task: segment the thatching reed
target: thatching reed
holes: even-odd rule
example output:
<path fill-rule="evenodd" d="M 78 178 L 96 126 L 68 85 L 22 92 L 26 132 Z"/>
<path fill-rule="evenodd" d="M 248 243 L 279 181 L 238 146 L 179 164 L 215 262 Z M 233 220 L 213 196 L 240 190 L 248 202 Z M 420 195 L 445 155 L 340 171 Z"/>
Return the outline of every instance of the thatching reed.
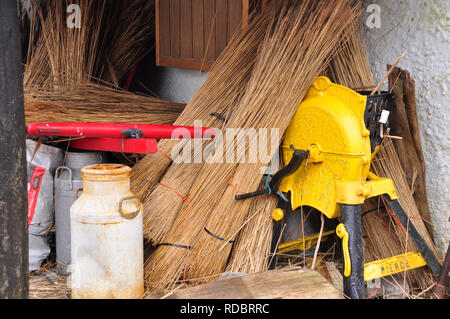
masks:
<path fill-rule="evenodd" d="M 230 118 L 227 127 L 252 128 L 257 129 L 268 127 L 278 128 L 283 133 L 310 86 L 323 69 L 343 34 L 358 15 L 356 11 L 352 9 L 347 1 L 312 1 L 292 2 L 286 1 L 283 7 L 271 16 L 271 22 L 258 55 L 258 59 L 244 96 L 237 110 Z M 208 234 L 203 228 L 226 240 L 233 240 L 249 209 L 250 201 L 235 202 L 236 189 L 249 191 L 257 187 L 261 179 L 261 163 L 253 164 L 232 164 L 206 164 L 191 190 L 190 202 L 184 204 L 166 240 L 167 243 L 189 246 L 189 250 L 166 245 L 159 247 L 146 263 L 146 275 L 149 288 L 161 288 L 173 286 L 180 277 L 198 282 L 206 281 L 220 274 L 224 269 L 232 246 Z M 238 134 L 237 145 L 245 145 L 245 136 Z M 256 142 L 251 138 L 248 145 Z M 198 277 L 208 277 L 203 281 Z M 234 187 L 230 187 L 230 178 Z"/>
<path fill-rule="evenodd" d="M 241 104 L 242 108 L 230 127 L 256 128 L 267 127 L 279 128 L 281 132 L 285 131 L 304 96 L 312 83 L 327 64 L 323 64 L 331 55 L 342 34 L 347 30 L 356 17 L 347 1 L 336 5 L 311 2 L 293 5 L 280 14 L 282 18 L 276 17 L 267 34 L 266 40 L 260 51 L 259 59 L 245 96 Z M 237 191 L 233 188 L 225 186 L 225 191 L 213 210 L 205 227 L 213 233 L 228 240 L 233 240 L 237 230 L 244 220 L 250 206 L 250 201 L 235 202 L 234 197 Z M 221 248 L 222 244 L 206 232 L 201 232 L 198 242 L 194 247 L 191 266 L 189 272 L 189 278 L 217 275 L 224 270 L 232 245 Z M 257 187 L 261 178 L 260 163 L 255 164 L 241 164 L 230 168 L 229 173 L 233 174 L 233 184 L 239 189 L 248 191 Z M 206 178 L 211 179 L 217 168 L 212 167 Z M 238 136 L 237 143 L 245 143 L 245 137 Z M 281 102 L 284 107 L 283 112 L 276 112 Z M 348 17 L 347 24 L 341 21 L 342 16 Z M 249 140 L 249 145 L 258 141 Z M 263 118 L 265 110 L 267 118 Z M 257 114 L 250 111 L 258 110 Z M 211 265 L 210 259 L 215 261 Z M 217 166 L 224 169 L 223 165 Z"/>
<path fill-rule="evenodd" d="M 235 271 L 253 273 L 267 270 L 270 245 L 272 238 L 272 229 L 273 225 L 272 214 L 277 202 L 270 199 L 260 198 L 253 202 L 247 217 L 248 221 L 240 232 L 238 237 L 233 247 L 232 254 L 227 266 L 227 271 Z M 355 24 L 355 32 L 343 38 L 338 48 L 336 53 L 331 60 L 326 74 L 335 82 L 349 87 L 356 88 L 370 87 L 374 86 L 369 61 L 362 34 L 361 22 Z M 264 208 L 261 214 L 255 214 L 255 205 L 259 205 Z"/>
<path fill-rule="evenodd" d="M 39 4 L 33 0 L 32 12 L 36 14 L 31 16 L 27 58 L 24 76 L 24 86 L 30 89 L 36 86 L 60 86 L 65 87 L 85 80 L 100 79 L 117 84 L 124 77 L 126 73 L 146 52 L 146 48 L 153 39 L 154 28 L 153 24 L 154 8 L 154 1 L 132 0 L 109 1 L 105 0 L 95 1 L 86 0 L 68 1 L 43 1 Z M 71 4 L 79 5 L 81 18 L 79 27 L 69 27 L 67 23 L 68 17 L 66 11 Z"/>
<path fill-rule="evenodd" d="M 148 45 L 153 41 L 154 25 L 154 1 L 134 0 L 109 1 L 105 0 L 93 1 L 85 0 L 65 1 L 32 1 L 30 14 L 27 57 L 24 75 L 25 109 L 27 123 L 38 122 L 118 122 L 164 124 L 172 124 L 184 108 L 183 104 L 168 102 L 156 98 L 130 93 L 116 88 L 128 71 L 146 52 Z M 67 24 L 67 7 L 72 4 L 80 5 L 80 26 L 72 28 Z"/>
<path fill-rule="evenodd" d="M 407 237 L 403 228 L 396 217 L 389 213 L 381 199 L 370 199 L 364 206 L 363 220 L 364 250 L 364 256 L 365 262 L 371 262 L 417 250 L 411 239 Z M 412 291 L 422 291 L 433 285 L 433 277 L 430 271 L 425 268 L 419 268 L 399 274 L 402 278 L 404 277 L 409 286 Z M 402 284 L 398 285 L 402 288 Z"/>
<path fill-rule="evenodd" d="M 204 127 L 212 126 L 221 127 L 225 124 L 210 114 L 214 113 L 221 114 L 224 118 L 228 118 L 232 111 L 238 104 L 244 92 L 256 59 L 257 50 L 263 38 L 268 19 L 264 16 L 254 16 L 251 21 L 249 26 L 241 32 L 237 33 L 216 62 L 209 77 L 190 102 L 175 123 L 177 125 L 194 125 L 196 120 L 201 120 Z M 176 141 L 165 140 L 159 142 L 158 147 L 161 153 L 145 157 L 133 168 L 132 185 L 132 190 L 140 196 L 144 203 L 145 235 L 157 244 L 163 240 L 171 226 L 174 219 L 189 191 L 199 171 L 204 166 L 201 159 L 190 164 L 174 164 L 168 169 L 171 163 L 172 148 L 180 142 Z M 192 158 L 198 158 L 198 154 L 193 154 Z M 157 184 L 163 176 L 161 183 Z"/>
<path fill-rule="evenodd" d="M 355 27 L 355 32 L 350 34 L 347 39 L 344 39 L 340 44 L 337 50 L 337 53 L 331 61 L 328 69 L 329 75 L 333 81 L 344 86 L 355 89 L 366 89 L 374 87 L 374 82 L 370 67 L 370 64 L 364 40 L 363 29 L 360 25 Z"/>
<path fill-rule="evenodd" d="M 438 260 L 442 260 L 435 247 L 434 243 L 427 230 L 423 219 L 415 203 L 412 191 L 408 183 L 398 157 L 397 153 L 391 140 L 386 140 L 383 144 L 373 162 L 372 166 L 375 173 L 380 176 L 392 179 L 395 185 L 399 198 L 400 205 L 408 216 L 410 221 L 415 227 L 419 233 L 433 252 Z M 399 241 L 404 243 L 409 236 L 404 228 L 401 226 L 397 232 L 397 237 Z M 421 270 L 423 279 L 420 283 L 422 287 L 420 288 L 427 288 L 425 286 L 430 284 L 425 273 L 429 271 L 425 268 Z M 406 247 L 405 249 L 413 250 L 415 244 L 411 243 L 410 248 Z"/>
<path fill-rule="evenodd" d="M 139 123 L 160 124 L 172 124 L 181 113 L 185 105 L 178 103 L 170 102 L 147 96 L 136 94 L 91 82 L 73 84 L 72 88 L 65 90 L 56 89 L 48 87 L 36 88 L 30 91 L 25 90 L 25 111 L 26 123 L 87 122 Z"/>
<path fill-rule="evenodd" d="M 268 270 L 269 260 L 271 258 L 270 253 L 273 231 L 273 221 L 272 214 L 277 204 L 277 198 L 274 196 L 266 196 L 255 199 L 253 199 L 245 221 L 233 245 L 232 252 L 226 268 L 227 272 L 257 273 Z"/>

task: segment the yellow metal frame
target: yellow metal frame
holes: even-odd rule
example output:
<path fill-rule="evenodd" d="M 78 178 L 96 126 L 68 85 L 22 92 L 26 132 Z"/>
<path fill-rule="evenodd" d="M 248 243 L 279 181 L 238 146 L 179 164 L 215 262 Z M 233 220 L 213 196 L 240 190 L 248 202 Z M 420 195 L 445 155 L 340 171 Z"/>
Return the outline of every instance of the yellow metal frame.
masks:
<path fill-rule="evenodd" d="M 319 234 L 314 235 L 303 238 L 300 238 L 297 240 L 280 244 L 278 248 L 278 254 L 283 254 L 296 250 L 304 250 L 302 251 L 308 250 L 315 244 L 318 242 Z M 326 232 L 322 234 L 321 242 L 326 240 L 328 236 L 334 234 L 335 232 L 333 229 L 332 231 Z"/>
<path fill-rule="evenodd" d="M 280 190 L 285 193 L 290 192 L 292 211 L 302 206 L 309 206 L 318 210 L 330 219 L 338 218 L 340 204 L 353 205 L 362 205 L 366 199 L 386 194 L 393 200 L 399 199 L 392 179 L 381 178 L 370 172 L 371 162 L 379 147 L 371 154 L 370 134 L 365 125 L 364 119 L 367 97 L 348 88 L 333 83 L 326 77 L 322 76 L 316 80 L 298 109 L 285 135 L 282 150 L 285 166 L 289 163 L 293 155 L 292 145 L 297 149 L 309 151 L 309 156 L 295 173 L 283 179 L 280 185 Z M 371 280 L 427 265 L 418 251 L 365 264 L 365 280 Z M 344 274 L 347 278 L 351 273 L 351 263 L 348 244 L 349 235 L 344 224 L 339 224 L 336 230 L 337 236 L 343 240 L 344 264 Z M 280 244 L 279 253 L 299 249 L 307 250 L 318 241 L 318 234 L 293 242 Z M 282 220 L 284 216 L 282 209 L 276 209 L 273 216 L 276 221 Z"/>
<path fill-rule="evenodd" d="M 367 97 L 356 92 L 346 87 L 332 83 L 327 77 L 322 76 L 316 80 L 298 109 L 286 133 L 282 148 L 284 163 L 288 164 L 292 157 L 294 151 L 290 148 L 291 144 L 297 149 L 310 151 L 310 156 L 295 173 L 283 179 L 279 187 L 282 192 L 291 192 L 292 211 L 302 206 L 309 206 L 318 210 L 330 219 L 339 217 L 339 204 L 360 205 L 368 198 L 384 194 L 388 194 L 393 200 L 398 198 L 393 183 L 390 179 L 380 178 L 369 172 L 372 158 L 370 140 L 370 133 L 366 128 L 364 119 Z"/>
<path fill-rule="evenodd" d="M 417 251 L 413 251 L 408 253 L 376 261 L 370 263 L 366 263 L 364 267 L 364 280 L 368 281 L 383 277 L 389 276 L 409 270 L 425 266 L 427 264 L 421 254 Z"/>

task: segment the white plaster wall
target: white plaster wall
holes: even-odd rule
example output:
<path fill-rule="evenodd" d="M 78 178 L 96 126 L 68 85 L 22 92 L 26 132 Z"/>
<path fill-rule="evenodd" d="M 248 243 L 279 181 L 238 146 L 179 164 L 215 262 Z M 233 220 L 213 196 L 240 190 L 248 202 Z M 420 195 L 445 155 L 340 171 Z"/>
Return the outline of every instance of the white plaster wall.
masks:
<path fill-rule="evenodd" d="M 369 55 L 376 81 L 380 80 L 386 72 L 386 64 L 393 64 L 404 51 L 406 56 L 399 66 L 411 72 L 416 84 L 418 115 L 427 173 L 427 193 L 429 201 L 432 222 L 435 227 L 435 241 L 442 253 L 446 249 L 450 236 L 448 218 L 448 206 L 450 187 L 450 105 L 449 97 L 450 73 L 450 0 L 364 0 L 364 8 L 371 4 L 378 4 L 381 9 L 381 28 L 366 28 L 366 37 L 368 44 Z"/>
<path fill-rule="evenodd" d="M 160 82 L 158 95 L 163 99 L 181 103 L 188 103 L 194 95 L 207 79 L 209 72 L 205 72 L 175 68 L 170 68 L 161 68 L 161 73 L 159 78 Z"/>

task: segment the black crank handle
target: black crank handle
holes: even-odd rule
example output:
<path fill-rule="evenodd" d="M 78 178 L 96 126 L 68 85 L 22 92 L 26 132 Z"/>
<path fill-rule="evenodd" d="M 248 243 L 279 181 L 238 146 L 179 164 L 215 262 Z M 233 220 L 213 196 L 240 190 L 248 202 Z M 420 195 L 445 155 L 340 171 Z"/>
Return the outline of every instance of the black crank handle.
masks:
<path fill-rule="evenodd" d="M 291 149 L 295 150 L 293 156 L 288 164 L 274 175 L 271 180 L 269 184 L 270 188 L 274 193 L 278 191 L 280 183 L 281 183 L 282 179 L 286 177 L 291 175 L 298 170 L 303 162 L 309 155 L 309 151 L 297 150 L 292 144 Z"/>
<path fill-rule="evenodd" d="M 297 150 L 292 144 L 291 147 L 294 151 L 293 156 L 288 165 L 283 168 L 274 175 L 271 180 L 269 184 L 270 190 L 271 188 L 272 193 L 277 193 L 282 179 L 294 173 L 300 167 L 303 162 L 309 155 L 309 151 Z M 236 195 L 235 198 L 237 200 L 242 200 L 262 195 L 268 194 L 268 190 L 266 189 L 261 190 L 241 195 Z"/>
<path fill-rule="evenodd" d="M 261 190 L 245 194 L 240 195 L 236 195 L 235 198 L 237 200 L 242 200 L 258 196 L 263 195 L 268 193 L 269 192 L 265 189 L 264 189 L 262 190 Z"/>

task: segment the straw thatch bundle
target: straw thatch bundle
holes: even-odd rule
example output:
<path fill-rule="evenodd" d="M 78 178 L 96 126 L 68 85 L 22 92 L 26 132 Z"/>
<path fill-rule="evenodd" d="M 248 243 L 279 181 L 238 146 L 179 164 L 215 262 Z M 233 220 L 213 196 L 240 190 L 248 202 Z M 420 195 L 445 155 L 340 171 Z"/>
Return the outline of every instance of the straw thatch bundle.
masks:
<path fill-rule="evenodd" d="M 385 140 L 382 145 L 373 162 L 372 166 L 375 173 L 380 176 L 392 179 L 395 185 L 399 198 L 400 204 L 409 218 L 409 222 L 414 225 L 419 233 L 433 252 L 438 260 L 442 260 L 435 247 L 434 243 L 425 226 L 424 221 L 418 210 L 410 187 L 406 179 L 405 174 L 401 166 L 397 153 L 391 140 Z M 399 253 L 405 253 L 409 251 L 418 250 L 411 241 L 407 232 L 399 223 L 396 217 L 391 217 L 397 225 L 395 235 L 396 239 L 391 242 L 398 242 L 402 243 L 402 251 Z M 416 271 L 417 274 L 409 280 L 411 287 L 415 287 L 424 290 L 433 284 L 432 276 L 428 268 L 421 268 Z M 380 252 L 381 258 L 392 257 L 389 245 L 380 244 L 375 242 L 381 236 L 375 236 L 372 240 L 371 247 L 377 245 Z M 391 238 L 394 236 L 388 236 Z"/>
<path fill-rule="evenodd" d="M 33 0 L 32 12 L 29 31 L 28 48 L 24 78 L 24 87 L 31 89 L 36 86 L 55 86 L 64 87 L 87 80 L 100 79 L 117 84 L 124 77 L 126 73 L 146 52 L 146 48 L 152 40 L 154 29 L 153 23 L 154 9 L 154 1 L 134 0 L 123 0 L 113 1 L 101 0 L 97 1 L 83 0 L 43 1 L 39 4 Z M 68 25 L 67 9 L 69 5 L 78 5 L 80 9 L 80 25 L 73 28 Z"/>
<path fill-rule="evenodd" d="M 185 104 L 170 102 L 113 88 L 109 86 L 90 82 L 74 84 L 70 89 L 63 90 L 48 87 L 36 88 L 29 90 L 25 89 L 25 111 L 26 123 L 63 122 L 103 122 L 128 123 L 172 124 L 183 110 Z"/>
<path fill-rule="evenodd" d="M 212 126 L 221 127 L 225 124 L 211 113 L 218 113 L 228 118 L 232 111 L 238 104 L 244 92 L 256 59 L 257 49 L 263 38 L 267 23 L 266 16 L 259 16 L 252 19 L 250 26 L 234 37 L 215 64 L 208 79 L 193 98 L 175 124 L 193 125 L 195 120 L 202 120 L 202 126 Z M 169 168 L 159 183 L 153 188 L 158 181 L 158 173 L 163 172 L 171 163 L 163 154 L 169 154 L 178 141 L 165 140 L 157 144 L 162 154 L 145 157 L 134 169 L 133 189 L 140 192 L 144 202 L 144 234 L 156 244 L 161 243 L 166 236 L 178 212 L 186 199 L 194 181 L 203 166 L 203 151 L 199 154 L 192 154 L 192 163 L 173 163 Z M 208 141 L 202 143 L 201 151 L 205 148 Z M 186 143 L 195 143 L 188 140 Z"/>
<path fill-rule="evenodd" d="M 330 57 L 341 36 L 353 22 L 357 15 L 346 1 L 338 3 L 297 3 L 280 14 L 282 19 L 276 17 L 273 24 L 269 29 L 265 42 L 261 49 L 258 63 L 251 81 L 242 102 L 242 112 L 230 126 L 248 128 L 275 127 L 284 133 L 292 117 L 311 84 L 326 66 L 324 62 Z M 244 220 L 250 206 L 250 201 L 235 202 L 236 189 L 225 186 L 225 192 L 215 206 L 205 228 L 222 238 L 233 240 L 237 230 Z M 225 267 L 232 245 L 217 249 L 222 244 L 203 230 L 200 235 L 198 241 L 193 250 L 192 262 L 189 272 L 189 278 L 218 275 Z M 261 179 L 260 170 L 260 163 L 236 165 L 229 170 L 233 175 L 233 183 L 236 188 L 249 191 L 256 188 Z M 213 167 L 206 177 L 210 179 L 217 171 Z M 245 143 L 244 137 L 237 138 L 237 143 Z M 281 103 L 284 107 L 283 112 L 276 111 Z M 348 17 L 345 24 L 341 21 L 342 16 Z M 250 114 L 251 110 L 258 110 L 258 114 Z M 258 141 L 249 140 L 249 145 Z M 210 258 L 214 260 L 214 265 L 209 262 Z M 267 111 L 265 119 L 262 114 Z M 223 165 L 218 166 L 223 169 Z"/>
<path fill-rule="evenodd" d="M 25 110 L 27 124 L 34 122 L 118 122 L 164 124 L 172 124 L 184 108 L 183 104 L 168 102 L 155 98 L 131 93 L 115 88 L 128 71 L 146 52 L 148 45 L 153 41 L 154 1 L 134 0 L 119 0 L 114 2 L 105 0 L 93 1 L 85 0 L 65 1 L 32 1 L 29 15 L 28 46 L 24 76 Z M 72 28 L 67 25 L 67 7 L 73 4 L 79 5 L 81 19 L 79 28 Z"/>
<path fill-rule="evenodd" d="M 337 53 L 331 61 L 328 69 L 329 75 L 333 81 L 344 86 L 355 89 L 362 89 L 374 87 L 374 82 L 371 70 L 363 33 L 363 29 L 361 26 L 357 25 L 354 32 L 341 42 L 337 50 Z"/>
<path fill-rule="evenodd" d="M 277 205 L 277 198 L 274 196 L 265 196 L 255 199 L 253 199 L 245 221 L 241 228 L 234 244 L 230 258 L 227 265 L 226 272 L 257 273 L 268 270 L 269 261 L 273 230 L 272 226 L 273 222 L 272 214 Z"/>
<path fill-rule="evenodd" d="M 403 228 L 396 217 L 389 213 L 381 199 L 372 199 L 365 203 L 363 216 L 364 254 L 365 262 L 371 262 L 417 250 L 411 239 L 407 237 Z M 399 275 L 405 279 L 412 291 L 423 291 L 433 284 L 433 274 L 425 268 L 418 269 L 410 270 Z M 400 280 L 398 285 L 401 289 L 404 281 Z"/>
<path fill-rule="evenodd" d="M 230 118 L 228 127 L 253 128 L 275 127 L 284 132 L 297 108 L 312 83 L 326 65 L 326 60 L 331 56 L 343 33 L 356 17 L 357 13 L 352 9 L 347 1 L 332 1 L 326 2 L 309 0 L 301 2 L 285 2 L 283 8 L 273 14 L 250 81 L 238 109 Z M 147 284 L 152 288 L 171 287 L 184 272 L 186 279 L 198 280 L 200 276 L 211 278 L 221 273 L 225 266 L 232 245 L 219 248 L 224 242 L 209 234 L 204 228 L 224 240 L 232 240 L 231 236 L 235 236 L 249 209 L 250 201 L 237 202 L 233 199 L 237 189 L 249 191 L 257 187 L 261 179 L 259 164 L 211 164 L 204 167 L 191 190 L 190 202 L 185 203 L 166 239 L 167 243 L 187 246 L 189 250 L 165 245 L 158 248 L 146 263 Z M 241 135 L 237 137 L 237 145 L 245 145 L 245 136 Z M 251 138 L 249 145 L 256 142 Z M 231 177 L 233 187 L 229 186 Z"/>
<path fill-rule="evenodd" d="M 277 202 L 266 198 L 261 198 L 253 202 L 247 217 L 248 221 L 240 232 L 238 238 L 234 244 L 231 257 L 227 267 L 227 271 L 238 271 L 251 273 L 264 271 L 267 270 L 270 245 L 272 238 L 272 214 Z M 362 36 L 361 21 L 356 23 L 355 32 L 343 38 L 338 48 L 336 53 L 332 59 L 326 73 L 335 82 L 347 86 L 355 88 L 370 87 L 374 86 L 367 53 Z M 254 214 L 255 208 L 259 203 L 264 210 L 259 214 Z"/>

